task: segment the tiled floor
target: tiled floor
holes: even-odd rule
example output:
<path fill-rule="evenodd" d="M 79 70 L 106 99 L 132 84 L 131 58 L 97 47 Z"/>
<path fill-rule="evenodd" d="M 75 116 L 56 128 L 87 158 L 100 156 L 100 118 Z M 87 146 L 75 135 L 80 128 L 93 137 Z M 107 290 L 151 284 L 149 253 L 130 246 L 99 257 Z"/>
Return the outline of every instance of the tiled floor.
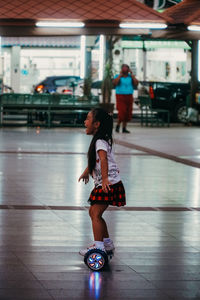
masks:
<path fill-rule="evenodd" d="M 187 127 L 180 125 L 174 125 L 172 124 L 170 128 L 158 128 L 146 127 L 134 126 L 132 129 L 130 124 L 129 128 L 130 127 L 133 134 L 121 136 L 117 134 L 116 138 L 120 138 L 121 141 L 125 142 L 129 142 L 136 145 L 140 147 L 148 148 L 149 153 L 154 152 L 160 152 L 162 156 L 162 154 L 169 156 L 175 156 L 183 160 L 188 160 L 195 163 L 200 169 L 200 127 Z"/>
<path fill-rule="evenodd" d="M 91 299 L 103 300 L 150 299 L 154 300 L 177 299 L 200 299 L 200 210 L 200 169 L 148 154 L 130 147 L 115 144 L 116 157 L 127 192 L 127 207 L 120 209 L 111 209 L 105 213 L 111 236 L 116 244 L 116 253 L 108 268 L 100 273 L 89 271 L 78 254 L 79 249 L 92 241 L 91 227 L 87 209 L 87 198 L 93 185 L 91 181 L 87 186 L 76 182 L 78 177 L 86 163 L 86 154 L 90 137 L 85 136 L 83 129 L 58 129 L 54 130 L 14 129 L 0 129 L 0 296 L 0 300 L 9 299 L 16 300 L 20 299 L 29 300 L 52 299 L 56 300 Z M 130 136 L 118 135 L 117 140 L 126 141 L 135 143 L 145 136 L 145 129 L 132 128 L 134 132 Z M 194 135 L 193 128 L 187 134 Z M 161 131 L 166 129 L 159 129 L 159 136 L 162 136 Z"/>

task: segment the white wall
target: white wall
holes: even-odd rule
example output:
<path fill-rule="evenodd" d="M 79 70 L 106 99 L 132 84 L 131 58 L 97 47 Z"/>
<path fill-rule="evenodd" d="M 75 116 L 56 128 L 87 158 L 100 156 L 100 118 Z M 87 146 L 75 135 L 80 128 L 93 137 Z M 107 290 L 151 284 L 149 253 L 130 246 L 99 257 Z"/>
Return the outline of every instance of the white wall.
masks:
<path fill-rule="evenodd" d="M 162 48 L 158 49 L 147 50 L 146 55 L 146 80 L 149 81 L 186 82 L 188 82 L 190 78 L 189 74 L 191 69 L 191 56 L 190 52 L 183 49 L 171 48 Z M 139 80 L 143 80 L 143 49 L 124 49 L 123 52 L 123 60 L 122 58 L 123 63 L 127 63 L 131 68 Z"/>
<path fill-rule="evenodd" d="M 21 51 L 21 84 L 20 89 L 22 93 L 29 92 L 32 90 L 33 85 L 37 84 L 48 76 L 61 75 L 75 75 L 80 76 L 80 49 L 52 48 L 22 48 Z"/>

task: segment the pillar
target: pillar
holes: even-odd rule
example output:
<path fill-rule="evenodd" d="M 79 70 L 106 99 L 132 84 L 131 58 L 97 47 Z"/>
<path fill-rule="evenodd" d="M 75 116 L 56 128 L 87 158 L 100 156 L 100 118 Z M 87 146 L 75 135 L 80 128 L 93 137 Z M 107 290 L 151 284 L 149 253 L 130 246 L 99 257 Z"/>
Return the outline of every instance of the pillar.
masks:
<path fill-rule="evenodd" d="M 146 81 L 147 77 L 147 51 L 145 47 L 145 43 L 143 40 L 143 81 Z"/>
<path fill-rule="evenodd" d="M 112 53 L 113 47 L 112 40 L 112 36 L 106 36 L 105 39 L 105 63 L 109 62 L 108 61 L 112 62 Z"/>
<path fill-rule="evenodd" d="M 0 94 L 2 94 L 3 90 L 3 82 L 4 66 L 4 61 L 2 53 L 1 36 L 0 39 Z"/>
<path fill-rule="evenodd" d="M 91 51 L 91 47 L 87 47 L 86 50 L 86 60 L 85 73 L 85 77 L 87 78 L 91 78 L 92 74 L 91 73 L 91 68 L 92 58 Z"/>
<path fill-rule="evenodd" d="M 13 46 L 11 52 L 11 86 L 15 93 L 19 93 L 20 91 L 20 46 Z"/>
<path fill-rule="evenodd" d="M 85 70 L 86 78 L 91 78 L 92 76 L 92 50 L 95 46 L 96 36 L 86 36 L 86 65 Z"/>
<path fill-rule="evenodd" d="M 194 40 L 193 42 L 192 40 L 192 60 L 191 77 L 191 105 L 192 107 L 195 102 L 195 93 L 197 92 L 198 88 L 198 70 L 199 64 L 198 49 L 198 40 Z"/>

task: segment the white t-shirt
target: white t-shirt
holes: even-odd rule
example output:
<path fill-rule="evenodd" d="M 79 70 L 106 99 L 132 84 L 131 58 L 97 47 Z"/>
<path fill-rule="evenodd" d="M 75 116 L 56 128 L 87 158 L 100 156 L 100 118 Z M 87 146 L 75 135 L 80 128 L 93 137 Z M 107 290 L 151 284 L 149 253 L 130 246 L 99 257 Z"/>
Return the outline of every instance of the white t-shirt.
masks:
<path fill-rule="evenodd" d="M 95 187 L 101 186 L 102 184 L 102 179 L 101 168 L 100 159 L 98 153 L 99 150 L 103 150 L 107 152 L 108 168 L 108 180 L 112 183 L 110 184 L 115 184 L 121 180 L 119 173 L 119 169 L 116 163 L 114 155 L 112 148 L 108 143 L 107 141 L 101 139 L 97 139 L 95 147 L 96 147 L 96 165 L 92 175 L 94 180 Z"/>

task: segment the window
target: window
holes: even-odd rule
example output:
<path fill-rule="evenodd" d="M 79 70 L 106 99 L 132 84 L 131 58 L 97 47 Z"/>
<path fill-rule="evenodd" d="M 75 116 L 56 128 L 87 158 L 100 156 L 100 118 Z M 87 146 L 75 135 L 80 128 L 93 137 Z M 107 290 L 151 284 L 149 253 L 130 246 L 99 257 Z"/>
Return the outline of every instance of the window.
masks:
<path fill-rule="evenodd" d="M 63 78 L 64 79 L 57 79 L 54 81 L 56 86 L 63 86 L 67 85 L 67 79 Z"/>

